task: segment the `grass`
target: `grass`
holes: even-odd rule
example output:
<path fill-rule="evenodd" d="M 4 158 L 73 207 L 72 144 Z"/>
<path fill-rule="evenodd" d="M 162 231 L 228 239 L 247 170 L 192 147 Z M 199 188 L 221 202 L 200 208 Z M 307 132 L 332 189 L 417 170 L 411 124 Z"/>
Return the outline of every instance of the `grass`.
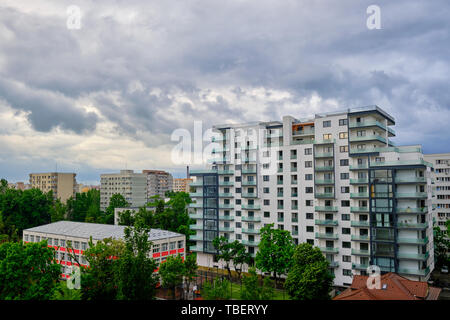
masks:
<path fill-rule="evenodd" d="M 233 282 L 231 291 L 232 293 L 232 299 L 235 299 L 240 300 L 241 298 L 241 294 L 240 296 L 241 291 L 241 287 L 240 284 L 234 283 Z M 288 295 L 284 290 L 276 289 L 274 292 L 273 300 L 289 300 L 289 296 Z M 284 292 L 284 298 L 283 295 L 283 290 Z"/>

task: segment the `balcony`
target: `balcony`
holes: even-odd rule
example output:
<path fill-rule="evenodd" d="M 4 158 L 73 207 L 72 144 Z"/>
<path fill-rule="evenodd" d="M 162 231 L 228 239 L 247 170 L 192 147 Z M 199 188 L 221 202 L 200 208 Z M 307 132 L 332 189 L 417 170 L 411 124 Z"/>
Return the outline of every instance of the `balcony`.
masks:
<path fill-rule="evenodd" d="M 234 209 L 234 204 L 228 204 L 222 203 L 224 204 L 219 204 L 219 209 Z"/>
<path fill-rule="evenodd" d="M 409 275 L 426 276 L 430 271 L 428 267 L 427 268 L 419 270 L 420 269 L 411 269 L 399 268 L 398 273 L 401 274 Z"/>
<path fill-rule="evenodd" d="M 352 269 L 359 270 L 368 270 L 366 269 L 370 266 L 367 264 L 360 264 L 352 263 Z"/>
<path fill-rule="evenodd" d="M 189 238 L 189 240 L 199 241 L 203 241 L 203 236 L 199 235 L 191 235 Z"/>
<path fill-rule="evenodd" d="M 233 186 L 234 184 L 234 182 L 232 181 L 219 181 L 219 186 Z"/>
<path fill-rule="evenodd" d="M 398 222 L 397 225 L 398 228 L 405 229 L 424 229 L 428 228 L 428 224 L 427 222 L 423 223 L 402 222 Z"/>
<path fill-rule="evenodd" d="M 367 235 L 351 235 L 351 240 L 354 241 L 369 241 L 369 236 Z"/>
<path fill-rule="evenodd" d="M 424 261 L 428 260 L 429 256 L 429 254 L 428 252 L 424 254 L 414 253 L 405 253 L 399 252 L 398 255 L 398 259 L 411 260 L 417 260 Z"/>
<path fill-rule="evenodd" d="M 260 210 L 260 205 L 248 204 L 242 204 L 241 207 L 242 209 L 247 210 Z"/>
<path fill-rule="evenodd" d="M 400 244 L 413 244 L 424 245 L 428 243 L 428 237 L 426 237 L 422 239 L 414 238 L 398 238 L 397 241 Z"/>
<path fill-rule="evenodd" d="M 350 212 L 356 213 L 360 212 L 367 213 L 369 212 L 369 207 L 351 207 L 350 210 Z"/>
<path fill-rule="evenodd" d="M 357 165 L 350 165 L 349 169 L 352 170 L 364 170 L 368 169 L 368 164 L 359 164 Z"/>
<path fill-rule="evenodd" d="M 329 233 L 315 233 L 315 238 L 320 239 L 327 239 L 336 240 L 338 239 L 338 235 L 337 234 Z"/>
<path fill-rule="evenodd" d="M 244 222 L 261 222 L 261 217 L 249 216 L 242 216 L 241 220 Z"/>
<path fill-rule="evenodd" d="M 334 226 L 337 226 L 338 225 L 338 221 L 334 220 L 322 220 L 316 219 L 315 222 L 316 225 Z"/>
<path fill-rule="evenodd" d="M 369 250 L 360 250 L 352 249 L 351 251 L 352 255 L 363 256 L 370 256 L 370 254 Z"/>
<path fill-rule="evenodd" d="M 199 187 L 203 186 L 203 182 L 201 181 L 194 181 L 196 182 L 192 182 L 188 185 L 194 187 Z"/>
<path fill-rule="evenodd" d="M 256 174 L 257 172 L 257 170 L 255 169 L 242 169 L 241 172 L 243 174 Z"/>
<path fill-rule="evenodd" d="M 372 121 L 357 122 L 353 122 L 349 124 L 349 128 L 352 129 L 356 128 L 369 127 L 377 126 L 382 129 L 384 130 L 388 130 L 389 133 L 393 135 L 395 135 L 395 131 L 391 128 L 386 126 L 380 122 L 375 120 L 370 120 Z"/>
<path fill-rule="evenodd" d="M 305 130 L 296 130 L 292 131 L 292 136 L 311 136 L 315 135 L 315 130 L 307 129 Z"/>
<path fill-rule="evenodd" d="M 189 171 L 190 175 L 195 175 L 208 174 L 212 174 L 217 173 L 217 171 L 212 169 L 202 170 L 195 170 L 193 169 Z M 192 183 L 191 184 L 192 186 Z"/>
<path fill-rule="evenodd" d="M 232 193 L 219 193 L 219 195 L 218 193 L 219 197 L 224 198 L 230 198 L 234 197 Z"/>
<path fill-rule="evenodd" d="M 328 206 L 315 206 L 315 211 L 322 212 L 336 212 L 338 211 L 338 207 Z"/>
<path fill-rule="evenodd" d="M 351 221 L 351 226 L 354 227 L 369 227 L 369 221 Z"/>
<path fill-rule="evenodd" d="M 324 172 L 325 171 L 334 171 L 334 166 L 315 166 L 314 169 L 316 171 Z"/>
<path fill-rule="evenodd" d="M 383 143 L 386 143 L 386 139 L 383 137 L 379 135 L 368 135 L 364 136 L 351 136 L 350 135 L 349 142 L 353 142 L 370 141 L 375 141 L 373 140 L 379 141 Z"/>
<path fill-rule="evenodd" d="M 203 208 L 203 204 L 201 203 L 191 203 L 187 206 L 190 208 Z"/>
<path fill-rule="evenodd" d="M 242 181 L 242 186 L 255 186 L 257 185 L 256 181 Z"/>
<path fill-rule="evenodd" d="M 232 170 L 220 170 L 216 172 L 220 175 L 233 175 L 234 173 L 234 171 Z"/>
<path fill-rule="evenodd" d="M 242 233 L 251 234 L 259 234 L 259 229 L 246 229 L 242 228 Z"/>
<path fill-rule="evenodd" d="M 324 253 L 328 253 L 335 254 L 339 253 L 339 248 L 329 247 L 319 247 L 320 250 Z"/>
<path fill-rule="evenodd" d="M 416 160 L 400 160 L 396 161 L 380 162 L 375 162 L 371 163 L 371 167 L 382 167 L 384 166 L 393 167 L 406 165 L 411 166 L 427 166 L 432 167 L 434 166 L 430 163 L 422 159 L 418 159 Z"/>
<path fill-rule="evenodd" d="M 400 184 L 407 184 L 411 183 L 416 184 L 414 183 L 426 184 L 426 182 L 427 182 L 425 177 L 406 177 L 402 178 L 395 178 L 395 183 Z"/>
<path fill-rule="evenodd" d="M 325 144 L 331 144 L 335 143 L 335 139 L 324 139 L 320 140 L 315 140 L 314 144 L 318 145 Z"/>
<path fill-rule="evenodd" d="M 226 215 L 220 215 L 219 218 L 219 220 L 228 221 L 234 221 L 234 216 Z"/>
<path fill-rule="evenodd" d="M 194 224 L 189 226 L 191 230 L 203 230 L 203 226 L 201 225 Z"/>
<path fill-rule="evenodd" d="M 234 232 L 234 228 L 226 227 L 219 227 L 219 232 Z"/>
<path fill-rule="evenodd" d="M 203 215 L 201 214 L 189 214 L 189 217 L 192 219 L 203 219 Z"/>
<path fill-rule="evenodd" d="M 396 196 L 396 198 L 405 199 L 424 198 L 427 198 L 428 196 L 426 192 L 417 192 L 413 193 L 398 193 L 394 196 Z"/>
<path fill-rule="evenodd" d="M 257 196 L 257 194 L 255 193 L 242 193 L 241 196 L 243 198 L 256 198 Z"/>
<path fill-rule="evenodd" d="M 313 139 L 305 139 L 301 140 L 291 140 L 291 145 L 297 145 L 314 144 L 315 142 L 315 140 Z"/>
<path fill-rule="evenodd" d="M 189 249 L 189 251 L 198 252 L 203 252 L 203 247 L 201 246 L 191 246 Z"/>
<path fill-rule="evenodd" d="M 427 207 L 417 208 L 413 208 L 407 207 L 409 208 L 400 207 L 398 208 L 397 209 L 397 213 L 411 214 L 420 213 L 426 213 L 428 212 L 428 208 Z"/>
<path fill-rule="evenodd" d="M 363 178 L 365 179 L 350 179 L 350 184 L 368 184 L 369 182 L 368 178 Z"/>
<path fill-rule="evenodd" d="M 192 198 L 199 197 L 203 197 L 203 193 L 201 192 L 198 192 L 194 193 L 189 193 L 189 196 Z"/>
<path fill-rule="evenodd" d="M 351 193 L 350 196 L 351 199 L 363 198 L 367 198 L 369 197 L 369 193 L 367 192 L 363 193 Z"/>
<path fill-rule="evenodd" d="M 316 193 L 315 196 L 315 198 L 324 199 L 334 199 L 335 197 L 334 193 Z"/>
<path fill-rule="evenodd" d="M 315 180 L 315 184 L 318 185 L 332 185 L 334 184 L 334 180 L 332 179 L 326 179 L 322 180 Z"/>
<path fill-rule="evenodd" d="M 329 263 L 329 267 L 332 268 L 337 268 L 339 266 L 339 262 L 337 261 L 328 261 Z"/>
<path fill-rule="evenodd" d="M 259 241 L 258 241 L 242 240 L 242 244 L 249 246 L 257 246 L 259 245 Z"/>
<path fill-rule="evenodd" d="M 334 153 L 332 152 L 324 152 L 320 153 L 314 153 L 314 157 L 317 158 L 332 158 L 334 157 Z"/>

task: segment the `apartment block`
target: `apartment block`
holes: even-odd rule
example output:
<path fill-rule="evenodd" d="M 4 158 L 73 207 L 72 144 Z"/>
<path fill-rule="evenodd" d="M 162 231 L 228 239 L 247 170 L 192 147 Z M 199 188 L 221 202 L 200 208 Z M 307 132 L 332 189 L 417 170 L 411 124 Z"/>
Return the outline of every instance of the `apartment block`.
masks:
<path fill-rule="evenodd" d="M 120 173 L 105 174 L 101 174 L 100 197 L 100 207 L 103 211 L 108 207 L 111 196 L 115 194 L 121 194 L 132 207 L 139 207 L 144 206 L 147 202 L 147 174 L 143 173 L 136 173 L 132 170 L 121 170 Z"/>
<path fill-rule="evenodd" d="M 432 186 L 435 197 L 433 197 L 433 203 L 435 215 L 434 216 L 436 224 L 442 230 L 446 230 L 446 221 L 450 219 L 450 153 L 442 153 L 438 154 L 427 154 L 423 156 L 426 160 L 434 165 L 434 169 L 431 174 L 432 178 Z"/>
<path fill-rule="evenodd" d="M 91 236 L 93 244 L 106 238 L 120 239 L 124 239 L 124 232 L 125 226 L 65 221 L 57 222 L 23 230 L 23 240 L 25 243 L 32 242 L 39 242 L 43 240 L 47 240 L 48 246 L 55 249 L 55 257 L 57 261 L 61 266 L 61 277 L 66 279 L 70 277 L 73 265 L 78 266 L 88 267 L 89 264 L 85 258 L 84 251 L 88 249 Z M 185 255 L 185 235 L 169 231 L 157 229 L 151 229 L 149 233 L 149 239 L 152 243 L 151 256 L 155 260 L 158 265 L 166 260 L 168 256 L 175 255 L 181 255 L 184 259 Z M 77 259 L 73 260 L 69 253 L 75 255 Z"/>
<path fill-rule="evenodd" d="M 51 172 L 49 173 L 33 173 L 29 174 L 29 181 L 31 188 L 35 188 L 39 189 L 43 192 L 47 192 L 52 191 L 55 199 L 60 199 L 64 203 L 71 197 L 76 194 L 77 190 L 76 173 L 67 173 Z"/>
<path fill-rule="evenodd" d="M 143 170 L 142 172 L 147 175 L 147 199 L 156 195 L 161 196 L 159 197 L 164 198 L 167 191 L 171 191 L 173 188 L 173 178 L 171 174 L 165 171 L 157 170 Z"/>
<path fill-rule="evenodd" d="M 431 164 L 424 160 L 421 146 L 397 146 L 393 143 L 395 119 L 376 105 L 330 113 L 318 114 L 309 119 L 297 119 L 291 116 L 284 116 L 282 121 L 256 122 L 238 125 L 217 125 L 213 127 L 214 135 L 211 139 L 212 155 L 205 170 L 191 170 L 189 175 L 197 177 L 190 185 L 194 201 L 189 208 L 191 218 L 197 222 L 189 227 L 197 233 L 190 238 L 196 241 L 196 246 L 190 249 L 197 252 L 198 265 L 210 267 L 221 264 L 215 261 L 212 240 L 218 236 L 224 236 L 232 241 L 236 239 L 245 244 L 249 253 L 255 256 L 259 242 L 259 231 L 263 226 L 274 223 L 275 228 L 289 230 L 296 244 L 306 242 L 319 247 L 330 264 L 330 270 L 335 276 L 335 287 L 347 287 L 351 285 L 353 275 L 365 275 L 370 265 L 377 265 L 382 273 L 394 272 L 413 280 L 427 280 L 434 267 L 432 221 Z"/>
<path fill-rule="evenodd" d="M 173 190 L 175 192 L 189 192 L 189 184 L 194 180 L 190 178 L 176 178 L 178 179 L 174 179 Z"/>

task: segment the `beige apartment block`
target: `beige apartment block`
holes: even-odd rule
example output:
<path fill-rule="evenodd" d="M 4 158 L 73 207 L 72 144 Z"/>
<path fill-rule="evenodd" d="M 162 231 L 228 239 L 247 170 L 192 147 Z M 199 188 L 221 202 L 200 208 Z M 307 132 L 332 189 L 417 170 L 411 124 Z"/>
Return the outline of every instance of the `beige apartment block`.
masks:
<path fill-rule="evenodd" d="M 192 181 L 193 183 L 193 179 L 181 178 L 179 179 L 174 179 L 173 190 L 175 192 L 189 192 L 189 185 Z"/>
<path fill-rule="evenodd" d="M 71 197 L 75 195 L 77 189 L 76 174 L 74 173 L 65 173 L 51 172 L 49 173 L 33 173 L 29 174 L 29 181 L 32 188 L 36 188 L 46 193 L 53 190 L 54 199 L 60 199 L 64 203 Z"/>
<path fill-rule="evenodd" d="M 148 199 L 156 195 L 158 195 L 163 198 L 165 197 L 165 193 L 172 190 L 173 186 L 173 178 L 171 174 L 165 171 L 159 170 L 143 170 L 142 173 L 147 175 L 147 197 Z"/>

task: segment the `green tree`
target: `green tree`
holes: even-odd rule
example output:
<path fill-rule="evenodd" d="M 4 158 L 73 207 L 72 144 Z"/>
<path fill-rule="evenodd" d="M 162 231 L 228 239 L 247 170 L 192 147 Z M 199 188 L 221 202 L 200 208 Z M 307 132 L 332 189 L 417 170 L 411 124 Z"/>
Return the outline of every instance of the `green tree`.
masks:
<path fill-rule="evenodd" d="M 196 253 L 192 253 L 192 254 L 186 256 L 185 262 L 184 263 L 185 267 L 184 268 L 185 289 L 188 293 L 191 285 L 195 279 L 197 275 L 197 271 L 198 267 L 196 260 Z"/>
<path fill-rule="evenodd" d="M 63 220 L 66 218 L 67 210 L 67 209 L 66 205 L 62 203 L 59 199 L 58 199 L 54 201 L 54 202 L 50 212 L 51 216 L 51 222 L 55 222 Z"/>
<path fill-rule="evenodd" d="M 61 272 L 61 267 L 54 259 L 54 249 L 47 246 L 47 241 L 42 241 L 38 243 L 6 242 L 0 245 L 0 300 L 49 300 L 52 296 Z"/>
<path fill-rule="evenodd" d="M 177 255 L 176 257 L 170 256 L 167 258 L 166 262 L 160 264 L 159 273 L 162 281 L 162 285 L 166 287 L 171 289 L 174 301 L 176 298 L 176 287 L 183 283 L 183 277 L 185 274 L 185 265 L 181 255 Z"/>
<path fill-rule="evenodd" d="M 67 208 L 67 216 L 68 220 L 72 221 L 85 222 L 95 222 L 102 223 L 105 218 L 104 217 L 100 210 L 100 190 L 92 189 L 87 192 L 80 193 L 76 193 L 75 197 L 72 197 L 68 199 L 66 204 Z"/>
<path fill-rule="evenodd" d="M 263 286 L 260 288 L 258 278 L 256 271 L 257 270 L 253 267 L 249 269 L 248 275 L 244 276 L 242 280 L 243 285 L 241 292 L 241 299 L 246 300 L 268 300 L 272 299 L 274 291 L 272 282 L 269 278 L 265 278 L 263 282 Z"/>
<path fill-rule="evenodd" d="M 260 242 L 258 247 L 259 249 L 256 255 L 256 267 L 260 270 L 274 274 L 275 282 L 275 286 L 277 283 L 277 277 L 288 272 L 292 262 L 292 258 L 294 251 L 294 243 L 291 235 L 287 230 L 273 229 L 273 224 L 270 224 L 260 229 Z"/>
<path fill-rule="evenodd" d="M 53 293 L 51 300 L 81 300 L 82 298 L 81 290 L 69 289 L 65 281 L 60 281 L 58 285 L 56 287 Z"/>
<path fill-rule="evenodd" d="M 85 250 L 84 255 L 89 264 L 89 268 L 81 268 L 81 285 L 82 295 L 84 300 L 110 300 L 115 299 L 117 295 L 116 272 L 118 261 L 116 258 L 121 257 L 124 250 L 124 242 L 121 240 L 117 240 L 109 238 L 105 239 L 94 244 L 91 237 L 89 244 L 89 248 Z"/>
<path fill-rule="evenodd" d="M 229 300 L 231 297 L 230 288 L 231 282 L 226 279 L 224 279 L 216 278 L 213 283 L 208 282 L 208 281 L 203 284 L 203 287 L 201 291 L 202 297 L 206 300 Z"/>
<path fill-rule="evenodd" d="M 118 215 L 118 225 L 130 226 L 134 225 L 135 219 L 133 215 L 131 210 L 124 210 L 126 211 L 119 212 Z"/>
<path fill-rule="evenodd" d="M 245 246 L 241 243 L 239 241 L 235 240 L 235 241 L 231 243 L 232 259 L 233 264 L 235 272 L 238 274 L 239 281 L 241 281 L 242 270 L 244 264 L 250 265 L 252 260 L 251 254 L 247 252 Z"/>
<path fill-rule="evenodd" d="M 114 224 L 114 212 L 115 208 L 118 208 L 129 207 L 130 205 L 121 194 L 113 194 L 110 199 L 109 201 L 109 205 L 106 209 L 106 215 L 104 221 L 104 223 L 109 224 Z"/>
<path fill-rule="evenodd" d="M 437 268 L 441 268 L 443 266 L 450 266 L 449 256 L 447 252 L 450 250 L 450 245 L 449 234 L 446 229 L 446 231 L 442 231 L 439 226 L 433 228 L 434 237 L 433 235 L 435 258 L 435 263 Z"/>
<path fill-rule="evenodd" d="M 231 263 L 234 256 L 234 252 L 232 244 L 228 241 L 228 239 L 223 236 L 214 239 L 213 242 L 214 247 L 217 249 L 218 253 L 216 256 L 219 261 L 221 260 L 223 261 L 225 265 L 225 269 L 227 270 L 229 280 L 231 280 Z"/>
<path fill-rule="evenodd" d="M 330 299 L 330 292 L 332 288 L 332 284 L 334 277 L 329 270 L 329 263 L 325 258 L 319 248 L 315 247 L 308 243 L 302 243 L 295 248 L 295 252 L 293 258 L 293 264 L 285 282 L 285 288 L 292 299 L 299 300 L 326 300 Z"/>
<path fill-rule="evenodd" d="M 154 298 L 156 285 L 158 281 L 158 277 L 155 271 L 157 267 L 156 263 L 153 259 L 149 257 L 152 243 L 148 240 L 150 229 L 138 222 L 132 227 L 126 227 L 124 232 L 125 234 L 125 248 L 124 253 L 118 258 L 118 268 L 116 276 L 116 281 L 118 285 L 118 289 L 117 298 L 123 300 L 148 300 Z"/>

